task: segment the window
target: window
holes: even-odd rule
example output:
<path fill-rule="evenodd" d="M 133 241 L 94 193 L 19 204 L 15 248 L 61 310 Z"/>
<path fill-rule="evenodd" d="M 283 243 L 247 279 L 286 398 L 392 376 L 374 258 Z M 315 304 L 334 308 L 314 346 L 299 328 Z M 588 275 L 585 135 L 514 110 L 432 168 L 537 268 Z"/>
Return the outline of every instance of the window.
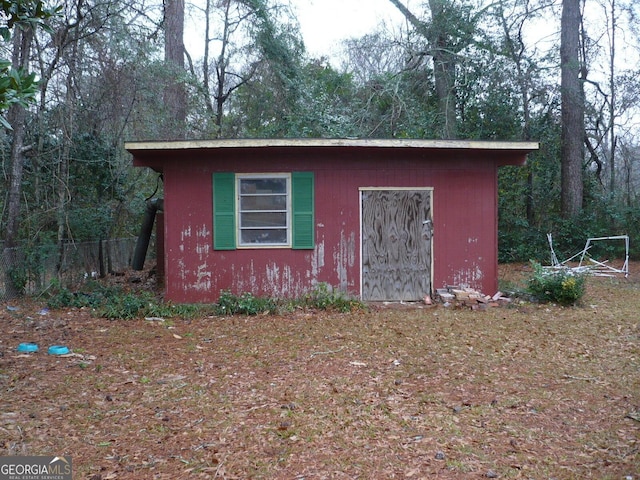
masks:
<path fill-rule="evenodd" d="M 278 174 L 240 174 L 221 172 L 213 174 L 214 232 L 214 250 L 232 250 L 238 248 L 290 247 L 294 249 L 314 249 L 314 175 L 310 172 L 297 172 Z"/>
<path fill-rule="evenodd" d="M 237 175 L 238 215 L 238 246 L 288 246 L 290 242 L 290 196 L 290 179 L 288 175 L 251 176 Z"/>

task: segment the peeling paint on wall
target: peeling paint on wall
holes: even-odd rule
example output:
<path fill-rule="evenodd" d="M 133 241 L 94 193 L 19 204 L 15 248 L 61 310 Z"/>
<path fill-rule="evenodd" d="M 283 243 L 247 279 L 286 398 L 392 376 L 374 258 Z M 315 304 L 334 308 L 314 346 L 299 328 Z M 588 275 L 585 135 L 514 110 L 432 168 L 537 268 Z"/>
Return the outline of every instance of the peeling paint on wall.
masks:
<path fill-rule="evenodd" d="M 186 266 L 184 260 L 185 259 L 179 259 L 177 263 L 178 263 L 177 267 L 177 272 L 180 280 L 184 282 L 185 281 L 187 277 L 187 273 Z"/>
<path fill-rule="evenodd" d="M 196 237 L 201 238 L 205 238 L 209 239 L 211 237 L 211 233 L 208 229 L 206 224 L 202 224 L 201 227 L 196 230 Z"/>
<path fill-rule="evenodd" d="M 188 227 L 184 229 L 181 233 L 180 238 L 179 251 L 182 253 L 186 252 L 185 251 L 185 239 L 190 238 L 191 236 L 191 228 L 189 225 Z"/>
<path fill-rule="evenodd" d="M 339 288 L 345 291 L 349 289 L 349 283 L 348 274 L 349 268 L 353 267 L 355 262 L 355 253 L 356 249 L 355 232 L 351 232 L 347 237 L 342 229 L 340 236 L 340 241 L 338 247 L 334 252 L 333 258 L 337 276 Z M 353 285 L 353 279 L 350 284 Z"/>
<path fill-rule="evenodd" d="M 200 259 L 204 259 L 206 255 L 210 253 L 212 235 L 210 231 L 207 227 L 207 225 L 202 225 L 196 229 L 196 234 L 197 244 L 195 249 Z"/>
<path fill-rule="evenodd" d="M 297 271 L 290 265 L 286 265 L 276 262 L 269 262 L 263 266 L 257 267 L 253 260 L 245 267 L 231 266 L 231 284 L 221 287 L 221 289 L 229 289 L 238 295 L 247 292 L 275 297 L 293 297 L 302 294 L 309 282 L 302 280 L 309 277 L 310 270 Z M 226 272 L 222 272 L 220 276 L 213 276 L 213 284 L 219 285 Z"/>
<path fill-rule="evenodd" d="M 291 269 L 290 265 L 285 265 L 283 268 L 282 278 L 280 283 L 281 285 L 281 295 L 285 297 L 293 296 L 296 290 L 296 280 Z M 276 292 L 272 292 L 272 295 L 277 296 Z"/>
<path fill-rule="evenodd" d="M 319 275 L 320 271 L 325 265 L 325 244 L 324 238 L 317 243 L 312 256 L 311 261 L 311 275 L 312 279 L 316 279 Z"/>
<path fill-rule="evenodd" d="M 203 264 L 198 266 L 197 271 L 196 278 L 196 282 L 193 289 L 197 291 L 209 291 L 211 288 L 211 273 L 206 262 Z"/>
<path fill-rule="evenodd" d="M 280 266 L 275 263 L 271 263 L 266 266 L 266 274 L 267 284 L 273 289 L 277 288 L 277 285 L 280 285 L 281 281 L 280 276 Z"/>
<path fill-rule="evenodd" d="M 207 292 L 211 290 L 212 286 L 212 270 L 207 262 L 211 247 L 211 232 L 205 223 L 198 226 L 188 225 L 180 232 L 180 241 L 178 245 L 178 251 L 186 256 L 177 259 L 177 264 L 178 276 L 184 285 L 183 290 L 188 291 Z M 187 258 L 188 252 L 195 252 L 197 261 L 193 262 L 194 258 Z"/>
<path fill-rule="evenodd" d="M 453 276 L 453 284 L 463 287 L 469 287 L 481 284 L 482 280 L 484 276 L 481 266 L 474 262 L 467 268 L 460 270 L 456 271 Z"/>

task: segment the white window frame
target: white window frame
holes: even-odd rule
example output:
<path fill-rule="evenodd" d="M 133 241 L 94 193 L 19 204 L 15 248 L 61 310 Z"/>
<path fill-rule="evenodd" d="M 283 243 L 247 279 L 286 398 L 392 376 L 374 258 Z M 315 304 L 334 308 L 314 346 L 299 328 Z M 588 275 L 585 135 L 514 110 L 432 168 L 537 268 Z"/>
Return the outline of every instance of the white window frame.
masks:
<path fill-rule="evenodd" d="M 290 248 L 292 244 L 292 211 L 291 188 L 291 175 L 288 173 L 254 173 L 252 174 L 236 174 L 236 204 L 237 248 Z M 253 180 L 256 179 L 286 179 L 286 242 L 282 243 L 276 243 L 272 242 L 268 243 L 243 243 L 242 238 L 242 234 L 243 230 L 250 230 L 251 228 L 242 226 L 242 213 L 247 211 L 242 211 L 242 199 L 241 182 L 244 180 Z M 257 213 L 263 212 L 267 213 L 272 212 L 282 212 L 277 210 L 271 211 L 267 210 L 253 211 Z M 273 194 L 277 196 L 283 194 Z"/>

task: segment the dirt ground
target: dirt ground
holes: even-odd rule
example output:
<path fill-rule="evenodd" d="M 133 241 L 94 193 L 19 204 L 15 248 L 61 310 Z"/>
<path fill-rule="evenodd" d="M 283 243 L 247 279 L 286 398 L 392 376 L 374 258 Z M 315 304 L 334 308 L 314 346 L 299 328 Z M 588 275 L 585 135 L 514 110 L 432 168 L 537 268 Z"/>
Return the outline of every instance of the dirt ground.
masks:
<path fill-rule="evenodd" d="M 27 301 L 0 305 L 0 455 L 71 455 L 75 479 L 346 479 L 501 478 L 546 479 L 640 479 L 640 273 L 640 264 L 633 264 L 630 279 L 590 278 L 582 305 L 568 308 L 515 301 L 509 306 L 478 311 L 441 306 L 407 305 L 372 305 L 367 311 L 350 314 L 299 311 L 284 316 L 228 317 L 111 321 L 94 317 L 88 309 L 41 311 L 44 305 Z M 526 273 L 526 265 L 501 267 L 502 281 L 519 282 Z M 67 345 L 72 353 L 64 357 L 46 354 L 49 345 Z M 36 342 L 40 352 L 22 354 L 15 349 L 22 342 Z"/>

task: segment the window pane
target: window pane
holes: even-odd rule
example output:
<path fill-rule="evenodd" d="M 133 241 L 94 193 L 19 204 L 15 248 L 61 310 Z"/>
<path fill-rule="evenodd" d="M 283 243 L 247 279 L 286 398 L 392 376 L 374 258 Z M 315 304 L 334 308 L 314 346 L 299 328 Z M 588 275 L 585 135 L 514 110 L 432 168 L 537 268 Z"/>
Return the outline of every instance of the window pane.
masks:
<path fill-rule="evenodd" d="M 247 196 L 243 195 L 241 198 L 241 210 L 245 211 L 248 210 L 280 210 L 285 211 L 287 199 L 286 195 L 257 195 Z"/>
<path fill-rule="evenodd" d="M 286 244 L 287 240 L 287 229 L 279 229 L 257 230 L 251 229 L 253 230 L 241 230 L 241 244 Z"/>
<path fill-rule="evenodd" d="M 241 187 L 241 195 L 248 194 L 286 194 L 287 178 L 258 178 L 256 179 L 240 179 Z"/>
<path fill-rule="evenodd" d="M 289 177 L 285 175 L 277 175 L 272 177 L 266 176 L 239 178 L 238 187 L 239 194 L 238 203 L 238 225 L 240 245 L 287 245 L 290 241 L 290 234 L 289 230 L 290 220 Z"/>
<path fill-rule="evenodd" d="M 241 214 L 240 221 L 240 225 L 241 229 L 250 228 L 273 227 L 287 227 L 287 216 L 286 212 L 268 212 L 246 213 L 247 212 Z"/>

